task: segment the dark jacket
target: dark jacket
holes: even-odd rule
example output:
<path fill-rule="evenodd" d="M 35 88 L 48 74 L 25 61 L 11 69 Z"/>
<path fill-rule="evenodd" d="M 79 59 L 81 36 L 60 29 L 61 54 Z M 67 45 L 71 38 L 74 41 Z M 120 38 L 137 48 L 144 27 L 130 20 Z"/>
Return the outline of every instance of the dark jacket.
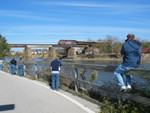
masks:
<path fill-rule="evenodd" d="M 123 61 L 122 65 L 128 67 L 136 67 L 140 65 L 141 57 L 142 47 L 141 43 L 135 40 L 126 40 L 123 44 L 122 46 L 121 53 L 123 56 Z"/>
<path fill-rule="evenodd" d="M 58 60 L 53 60 L 51 63 L 52 71 L 59 71 L 59 67 L 62 65 L 60 61 Z"/>
<path fill-rule="evenodd" d="M 10 64 L 12 64 L 16 65 L 17 61 L 14 59 L 13 58 L 10 62 Z"/>

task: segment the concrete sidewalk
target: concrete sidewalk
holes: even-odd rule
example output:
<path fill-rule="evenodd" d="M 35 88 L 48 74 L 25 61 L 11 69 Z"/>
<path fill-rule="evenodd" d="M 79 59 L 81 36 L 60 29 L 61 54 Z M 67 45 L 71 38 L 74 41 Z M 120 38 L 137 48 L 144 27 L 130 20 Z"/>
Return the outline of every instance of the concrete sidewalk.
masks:
<path fill-rule="evenodd" d="M 75 96 L 69 93 L 62 90 L 56 91 L 51 90 L 47 84 L 39 81 L 32 80 L 22 77 L 11 75 L 7 73 L 0 71 L 0 111 L 2 111 L 8 113 L 97 113 L 100 111 L 99 106 L 81 98 L 77 96 Z M 1 109 L 4 105 L 6 108 L 6 110 Z"/>

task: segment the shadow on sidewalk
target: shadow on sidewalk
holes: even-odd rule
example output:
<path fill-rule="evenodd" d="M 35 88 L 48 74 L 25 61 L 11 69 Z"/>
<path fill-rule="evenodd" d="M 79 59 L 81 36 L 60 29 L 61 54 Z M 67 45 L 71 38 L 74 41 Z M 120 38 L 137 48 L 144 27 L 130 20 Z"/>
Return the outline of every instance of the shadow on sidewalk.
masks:
<path fill-rule="evenodd" d="M 0 111 L 3 111 L 14 110 L 15 106 L 14 104 L 9 104 L 7 105 L 0 105 Z"/>

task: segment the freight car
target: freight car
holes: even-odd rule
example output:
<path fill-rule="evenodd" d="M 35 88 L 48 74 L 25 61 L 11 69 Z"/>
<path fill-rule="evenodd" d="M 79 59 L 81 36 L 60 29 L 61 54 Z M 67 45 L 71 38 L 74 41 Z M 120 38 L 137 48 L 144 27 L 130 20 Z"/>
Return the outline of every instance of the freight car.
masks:
<path fill-rule="evenodd" d="M 85 41 L 77 41 L 77 45 L 93 45 L 97 43 L 97 42 Z"/>
<path fill-rule="evenodd" d="M 150 53 L 150 48 L 142 48 L 142 53 Z"/>

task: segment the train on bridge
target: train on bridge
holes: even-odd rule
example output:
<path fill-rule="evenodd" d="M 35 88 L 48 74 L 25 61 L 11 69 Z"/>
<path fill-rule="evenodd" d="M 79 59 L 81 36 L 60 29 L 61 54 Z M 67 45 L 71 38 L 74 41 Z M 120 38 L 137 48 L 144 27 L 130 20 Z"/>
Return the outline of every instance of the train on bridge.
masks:
<path fill-rule="evenodd" d="M 150 48 L 142 48 L 142 53 L 150 53 Z"/>
<path fill-rule="evenodd" d="M 59 40 L 58 45 L 94 45 L 98 42 L 90 41 L 83 41 L 69 40 Z"/>
<path fill-rule="evenodd" d="M 89 41 L 84 41 L 70 40 L 59 40 L 58 45 L 87 45 L 91 46 L 96 44 L 99 42 Z M 150 48 L 142 48 L 142 53 L 150 53 Z"/>

